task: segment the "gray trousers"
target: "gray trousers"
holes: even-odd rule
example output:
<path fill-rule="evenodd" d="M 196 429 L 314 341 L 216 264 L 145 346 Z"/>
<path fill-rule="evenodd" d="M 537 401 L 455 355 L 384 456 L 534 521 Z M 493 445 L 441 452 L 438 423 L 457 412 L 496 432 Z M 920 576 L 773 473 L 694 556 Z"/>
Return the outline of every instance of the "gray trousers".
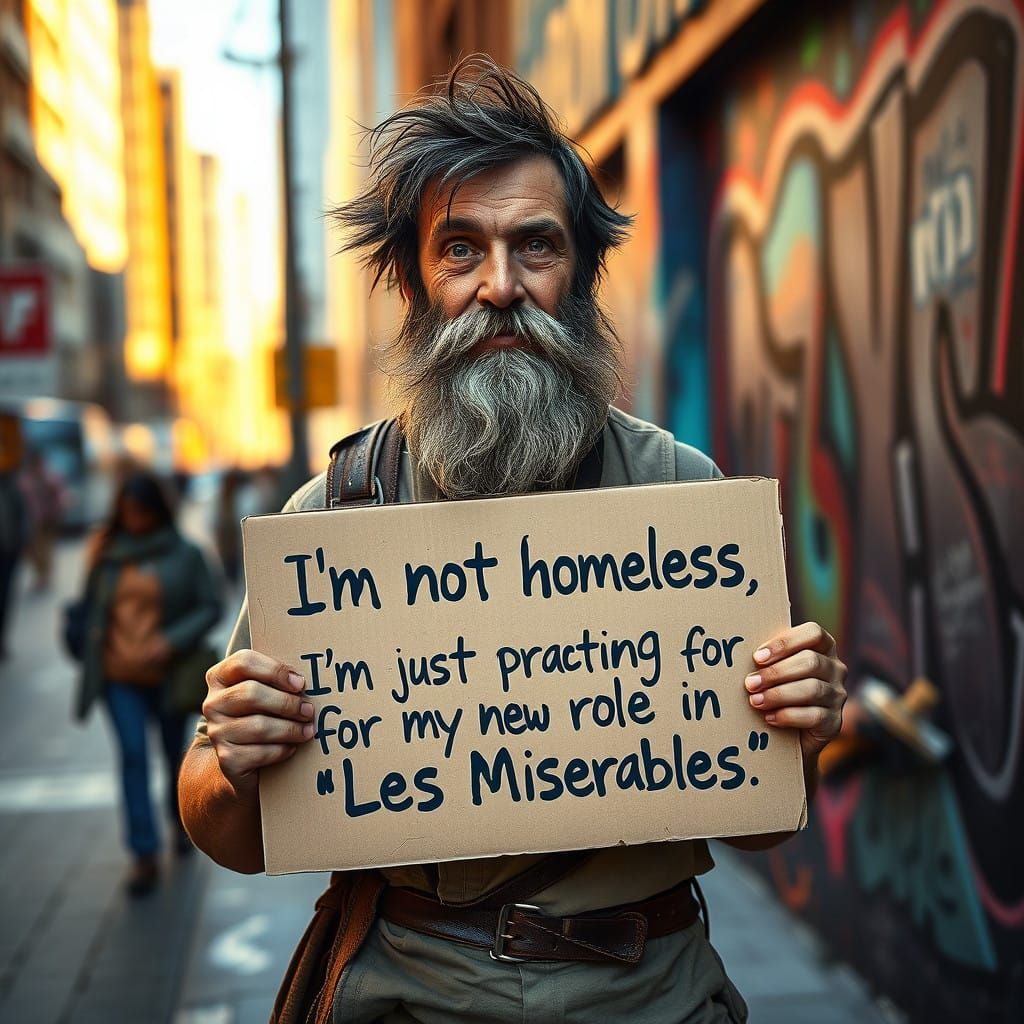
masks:
<path fill-rule="evenodd" d="M 428 936 L 379 920 L 353 963 L 346 969 L 333 1010 L 334 1024 L 411 1024 L 454 1024 L 618 1024 L 722 1024 L 747 1021 L 747 1007 L 728 978 L 718 954 L 705 939 L 701 921 L 678 933 L 648 942 L 642 961 L 634 966 L 575 962 L 519 964 L 493 962 L 487 951 Z"/>

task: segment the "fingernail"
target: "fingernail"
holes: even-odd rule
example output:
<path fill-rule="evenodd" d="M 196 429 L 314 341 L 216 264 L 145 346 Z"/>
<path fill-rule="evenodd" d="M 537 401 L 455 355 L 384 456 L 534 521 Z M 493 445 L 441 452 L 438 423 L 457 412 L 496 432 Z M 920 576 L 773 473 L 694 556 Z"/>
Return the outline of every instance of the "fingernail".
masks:
<path fill-rule="evenodd" d="M 314 734 L 315 728 L 313 724 L 305 724 L 302 729 L 303 738 L 307 739 L 311 738 Z"/>
<path fill-rule="evenodd" d="M 776 722 L 776 715 L 773 713 L 769 713 L 765 715 L 765 721 L 770 724 Z"/>
<path fill-rule="evenodd" d="M 302 689 L 304 686 L 304 680 L 302 676 L 292 670 L 288 676 L 288 681 L 290 686 L 295 689 Z"/>
<path fill-rule="evenodd" d="M 761 676 L 758 674 L 751 674 L 746 678 L 745 683 L 748 690 L 753 691 L 757 689 L 761 684 Z"/>
<path fill-rule="evenodd" d="M 754 655 L 754 660 L 758 662 L 764 662 L 770 657 L 771 653 L 770 648 L 759 648 Z"/>
<path fill-rule="evenodd" d="M 314 714 L 314 708 L 311 702 L 303 701 L 300 706 L 300 712 L 303 717 L 312 718 Z"/>
<path fill-rule="evenodd" d="M 763 694 L 753 694 L 750 698 L 751 704 L 755 706 L 761 706 L 764 702 L 765 698 Z"/>

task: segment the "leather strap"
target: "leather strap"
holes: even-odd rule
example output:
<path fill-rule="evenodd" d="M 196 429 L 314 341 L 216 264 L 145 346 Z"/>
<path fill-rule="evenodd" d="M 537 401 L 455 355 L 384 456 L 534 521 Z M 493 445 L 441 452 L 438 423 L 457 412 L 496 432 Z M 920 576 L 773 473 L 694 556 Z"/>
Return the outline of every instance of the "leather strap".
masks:
<path fill-rule="evenodd" d="M 354 507 L 375 504 L 392 503 L 397 500 L 402 441 L 402 431 L 396 419 L 378 421 L 338 441 L 331 449 L 326 481 L 325 508 Z"/>
<path fill-rule="evenodd" d="M 404 433 L 399 419 L 390 419 L 387 424 L 381 443 L 380 453 L 377 465 L 377 474 L 383 489 L 383 501 L 388 504 L 397 503 L 402 450 L 404 445 Z"/>
<path fill-rule="evenodd" d="M 681 885 L 644 901 L 571 917 L 547 917 L 536 908 L 512 901 L 499 909 L 446 906 L 428 896 L 406 888 L 388 887 L 380 898 L 379 913 L 385 920 L 421 933 L 489 950 L 496 960 L 523 961 L 585 961 L 636 964 L 642 957 L 647 940 L 677 932 L 691 925 L 699 916 L 699 907 L 688 880 Z"/>
<path fill-rule="evenodd" d="M 457 908 L 464 907 L 499 908 L 506 904 L 526 901 L 558 882 L 580 867 L 593 856 L 593 851 L 581 850 L 547 854 L 498 886 L 470 900 L 456 902 L 439 899 L 440 904 Z M 429 865 L 433 869 L 432 876 L 433 888 L 437 889 L 436 865 Z"/>
<path fill-rule="evenodd" d="M 340 916 L 336 933 L 326 960 L 324 982 L 313 1002 L 307 1018 L 316 1024 L 329 1024 L 333 1017 L 333 1006 L 345 967 L 351 962 L 361 946 L 377 915 L 377 901 L 385 887 L 383 878 L 375 872 L 362 872 L 357 875 L 340 910 Z M 323 913 L 322 902 L 318 901 L 318 911 Z M 331 901 L 324 901 L 327 907 L 331 907 Z M 332 889 L 336 877 L 332 873 Z"/>

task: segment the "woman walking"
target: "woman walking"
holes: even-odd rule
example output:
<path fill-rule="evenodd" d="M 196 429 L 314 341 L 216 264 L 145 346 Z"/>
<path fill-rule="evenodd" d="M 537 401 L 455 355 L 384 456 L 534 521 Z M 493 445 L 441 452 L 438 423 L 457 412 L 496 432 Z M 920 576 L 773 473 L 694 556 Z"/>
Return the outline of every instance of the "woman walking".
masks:
<path fill-rule="evenodd" d="M 200 550 L 177 531 L 171 506 L 156 476 L 139 470 L 127 476 L 118 489 L 110 521 L 95 537 L 90 555 L 87 588 L 88 611 L 82 678 L 76 708 L 77 718 L 85 718 L 98 697 L 106 704 L 119 748 L 126 840 L 134 859 L 126 884 L 130 895 L 141 896 L 154 889 L 158 876 L 159 831 L 150 795 L 146 724 L 153 719 L 158 725 L 168 772 L 167 804 L 176 848 L 182 854 L 192 849 L 178 815 L 177 778 L 186 740 L 187 714 L 167 707 L 165 683 L 177 659 L 193 651 L 220 616 L 220 599 L 211 572 Z"/>

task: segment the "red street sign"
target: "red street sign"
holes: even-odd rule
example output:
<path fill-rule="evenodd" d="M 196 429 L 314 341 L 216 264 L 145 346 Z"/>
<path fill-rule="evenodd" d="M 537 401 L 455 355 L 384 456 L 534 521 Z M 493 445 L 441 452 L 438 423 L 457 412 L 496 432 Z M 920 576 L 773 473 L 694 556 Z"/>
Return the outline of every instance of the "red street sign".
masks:
<path fill-rule="evenodd" d="M 50 353 L 50 316 L 47 273 L 45 269 L 34 267 L 0 267 L 0 357 L 44 357 Z"/>

